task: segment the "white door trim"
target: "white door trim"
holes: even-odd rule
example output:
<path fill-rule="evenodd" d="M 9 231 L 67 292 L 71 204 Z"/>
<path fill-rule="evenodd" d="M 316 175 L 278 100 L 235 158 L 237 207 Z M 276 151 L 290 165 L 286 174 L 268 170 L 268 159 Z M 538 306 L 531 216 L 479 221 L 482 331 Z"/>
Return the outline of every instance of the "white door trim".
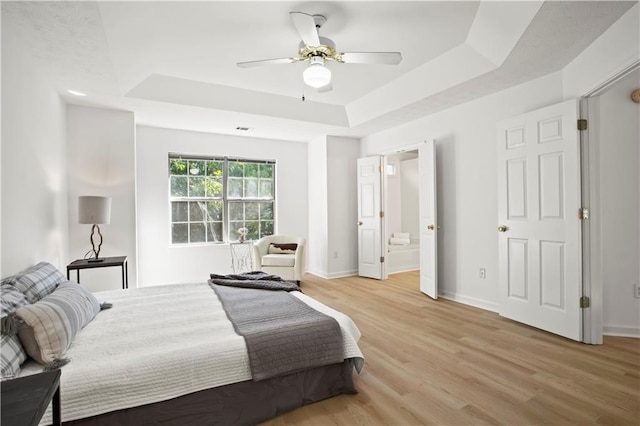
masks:
<path fill-rule="evenodd" d="M 422 146 L 426 141 L 427 143 L 428 139 L 425 139 L 425 140 L 400 147 L 394 148 L 383 152 L 379 155 L 387 156 L 401 153 L 407 151 L 411 151 L 418 150 L 420 146 Z"/>
<path fill-rule="evenodd" d="M 600 199 L 600 189 L 599 185 L 600 175 L 599 161 L 600 155 L 596 137 L 598 124 L 598 98 L 582 98 L 579 103 L 580 109 L 579 115 L 581 119 L 587 119 L 588 124 L 587 131 L 580 131 L 582 196 L 582 206 L 589 210 L 589 219 L 583 220 L 582 229 L 582 241 L 583 265 L 582 269 L 583 283 L 583 296 L 589 297 L 590 307 L 583 310 L 583 342 L 590 344 L 603 344 L 603 292 L 602 269 L 602 256 L 600 230 L 601 226 Z"/>
<path fill-rule="evenodd" d="M 605 92 L 623 78 L 640 67 L 640 59 L 630 65 L 585 93 L 580 99 L 580 118 L 588 121 L 587 131 L 581 131 L 581 162 L 583 207 L 589 208 L 590 217 L 583 226 L 583 295 L 590 297 L 590 308 L 583 310 L 583 342 L 590 344 L 602 344 L 603 340 L 604 288 L 602 273 L 601 223 L 600 180 L 600 170 L 599 166 L 600 152 L 600 142 L 598 137 L 600 120 L 598 96 Z"/>

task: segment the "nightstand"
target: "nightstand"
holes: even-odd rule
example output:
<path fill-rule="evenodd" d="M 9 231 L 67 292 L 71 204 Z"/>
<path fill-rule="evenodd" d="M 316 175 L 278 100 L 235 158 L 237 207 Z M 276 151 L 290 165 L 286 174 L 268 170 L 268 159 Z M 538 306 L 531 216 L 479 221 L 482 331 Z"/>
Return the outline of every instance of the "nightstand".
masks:
<path fill-rule="evenodd" d="M 51 401 L 53 401 L 53 426 L 61 425 L 60 391 L 59 386 L 61 371 L 55 370 L 4 381 L 0 384 L 1 402 L 1 421 L 2 425 L 21 426 L 37 426 Z"/>
<path fill-rule="evenodd" d="M 70 279 L 70 270 L 76 270 L 77 282 L 80 283 L 80 270 L 83 269 L 102 268 L 107 267 L 116 267 L 118 266 L 122 268 L 122 289 L 128 289 L 128 273 L 127 256 L 120 256 L 118 257 L 106 257 L 99 261 L 84 259 L 75 260 L 67 266 L 67 279 Z"/>

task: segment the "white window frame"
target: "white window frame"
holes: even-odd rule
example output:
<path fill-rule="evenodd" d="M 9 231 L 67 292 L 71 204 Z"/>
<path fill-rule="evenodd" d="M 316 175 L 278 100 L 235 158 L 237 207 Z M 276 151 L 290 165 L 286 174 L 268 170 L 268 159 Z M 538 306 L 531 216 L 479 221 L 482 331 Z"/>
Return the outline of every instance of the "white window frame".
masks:
<path fill-rule="evenodd" d="M 255 239 L 275 233 L 276 197 L 275 199 L 276 165 L 275 160 L 263 160 L 210 156 L 205 156 L 169 153 L 167 167 L 169 221 L 168 222 L 170 244 L 174 246 L 182 246 L 225 244 L 239 240 L 240 236 L 237 228 L 245 227 L 251 230 L 248 239 Z M 186 167 L 190 166 L 190 162 L 214 161 L 222 163 L 222 175 L 220 181 L 222 185 L 222 196 L 210 196 L 205 192 L 205 196 L 190 196 L 190 178 L 196 177 L 188 169 L 185 174 L 176 175 L 171 173 L 172 160 L 188 161 Z M 271 166 L 272 170 L 271 177 L 262 177 L 259 172 L 255 183 L 259 196 L 255 197 L 235 196 L 230 196 L 230 181 L 238 180 L 242 181 L 241 190 L 245 192 L 247 185 L 255 178 L 246 176 L 238 177 L 229 177 L 229 165 L 237 162 Z M 230 215 L 230 205 L 241 203 L 245 209 L 245 203 L 271 203 L 271 218 L 264 219 L 261 215 L 264 207 L 258 206 L 258 219 L 246 219 L 246 210 L 242 212 L 243 218 L 239 221 L 232 221 Z M 190 211 L 193 202 L 206 203 L 214 201 L 222 202 L 222 220 L 212 221 L 205 218 L 201 221 L 191 219 Z M 187 195 L 172 195 L 172 177 L 187 177 L 186 189 Z M 187 224 L 187 242 L 174 242 L 173 227 L 178 224 Z M 204 241 L 192 241 L 191 224 L 205 225 Z M 185 220 L 174 221 L 174 203 L 188 203 L 185 215 Z M 222 240 L 213 240 L 217 234 L 210 227 L 214 222 L 222 223 Z M 199 177 L 208 178 L 206 162 L 200 173 L 194 173 Z M 263 195 L 260 190 L 263 189 L 263 184 L 271 188 L 270 195 Z M 207 214 L 207 210 L 203 210 L 203 214 Z M 243 166 L 243 173 L 247 170 Z M 198 206 L 203 209 L 202 205 Z"/>

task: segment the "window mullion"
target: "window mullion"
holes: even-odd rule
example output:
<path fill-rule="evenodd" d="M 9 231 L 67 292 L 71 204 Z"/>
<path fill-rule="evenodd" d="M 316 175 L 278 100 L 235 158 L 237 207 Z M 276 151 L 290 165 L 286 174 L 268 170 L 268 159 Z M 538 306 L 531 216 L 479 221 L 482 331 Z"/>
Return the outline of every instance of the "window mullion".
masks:
<path fill-rule="evenodd" d="M 223 171 L 222 175 L 223 186 L 222 190 L 223 210 L 223 242 L 230 242 L 229 229 L 229 218 L 228 195 L 228 161 L 226 158 L 223 162 Z"/>

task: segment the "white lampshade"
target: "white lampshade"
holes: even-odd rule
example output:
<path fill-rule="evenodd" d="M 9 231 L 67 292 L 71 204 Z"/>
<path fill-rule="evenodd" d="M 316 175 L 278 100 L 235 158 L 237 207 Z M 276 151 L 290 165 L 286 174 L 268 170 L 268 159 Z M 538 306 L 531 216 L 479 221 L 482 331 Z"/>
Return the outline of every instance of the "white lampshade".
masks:
<path fill-rule="evenodd" d="M 111 201 L 111 197 L 91 196 L 79 196 L 78 205 L 78 224 L 110 224 Z"/>
<path fill-rule="evenodd" d="M 314 88 L 318 88 L 323 87 L 327 85 L 331 82 L 331 71 L 324 66 L 324 61 L 322 57 L 317 56 L 312 58 L 310 64 L 303 72 L 303 79 L 305 83 L 309 86 Z"/>

